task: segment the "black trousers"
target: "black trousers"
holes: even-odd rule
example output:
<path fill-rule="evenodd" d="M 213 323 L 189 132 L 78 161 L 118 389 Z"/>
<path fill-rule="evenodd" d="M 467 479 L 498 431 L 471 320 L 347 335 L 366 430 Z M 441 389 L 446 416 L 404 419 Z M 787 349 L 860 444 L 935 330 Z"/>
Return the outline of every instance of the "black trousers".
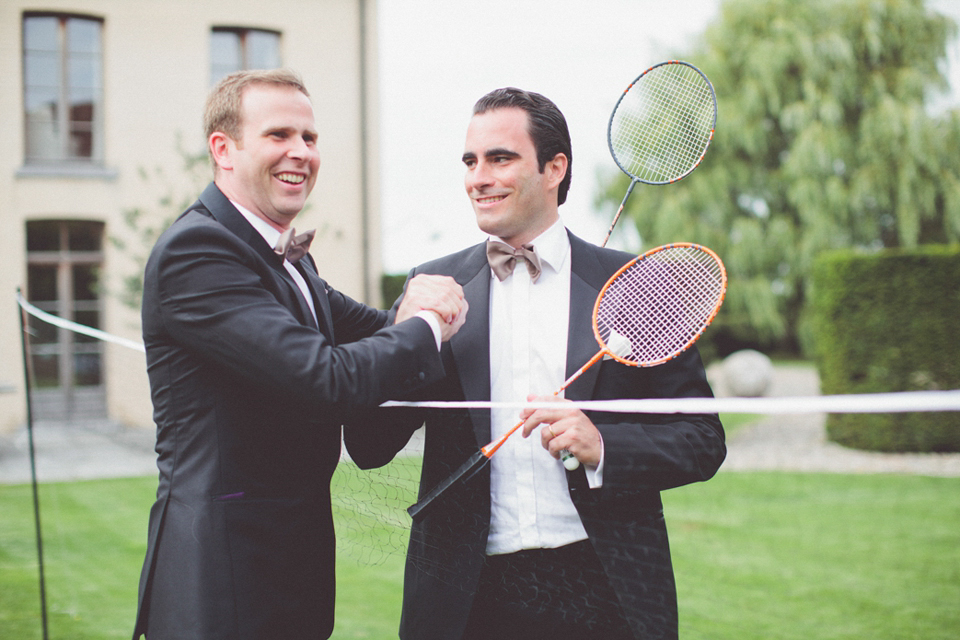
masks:
<path fill-rule="evenodd" d="M 621 611 L 617 598 L 589 541 L 582 541 L 556 549 L 524 550 L 514 553 L 486 557 L 463 640 L 632 640 L 634 636 Z"/>

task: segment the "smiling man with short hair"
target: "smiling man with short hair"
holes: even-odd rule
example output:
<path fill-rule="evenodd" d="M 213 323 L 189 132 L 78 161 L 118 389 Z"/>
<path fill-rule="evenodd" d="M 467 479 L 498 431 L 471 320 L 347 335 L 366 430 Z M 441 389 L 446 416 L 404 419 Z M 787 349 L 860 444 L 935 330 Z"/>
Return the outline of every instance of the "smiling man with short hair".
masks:
<path fill-rule="evenodd" d="M 157 241 L 145 271 L 142 322 L 157 434 L 159 487 L 149 520 L 148 547 L 141 577 L 134 639 L 145 633 L 149 640 L 312 640 L 327 638 L 333 630 L 335 542 L 328 483 L 340 457 L 341 425 L 354 411 L 412 391 L 444 375 L 438 347 L 462 326 L 466 308 L 460 287 L 450 278 L 432 275 L 411 283 L 414 301 L 398 311 L 392 325 L 387 314 L 354 301 L 319 278 L 314 261 L 291 226 L 315 183 L 320 163 L 312 105 L 300 78 L 286 70 L 240 72 L 226 77 L 211 93 L 204 118 L 209 152 L 215 166 L 215 180 Z"/>
<path fill-rule="evenodd" d="M 659 491 L 712 477 L 725 457 L 724 433 L 717 415 L 659 416 L 581 411 L 560 399 L 549 408 L 523 412 L 526 439 L 513 436 L 491 457 L 490 464 L 437 499 L 430 511 L 413 522 L 406 568 L 400 637 L 406 640 L 585 640 L 672 639 L 677 637 L 676 593 Z M 446 274 L 462 284 L 472 320 L 442 348 L 448 376 L 412 397 L 425 400 L 509 403 L 546 399 L 596 353 L 591 314 L 598 293 L 613 273 L 636 256 L 591 245 L 565 230 L 558 212 L 571 181 L 572 153 L 566 122 L 558 107 L 541 94 L 508 87 L 490 92 L 475 104 L 464 146 L 465 184 L 479 228 L 490 236 L 488 241 L 416 267 L 408 283 L 425 274 Z M 348 425 L 344 436 L 353 459 L 366 466 L 379 465 L 399 443 L 386 440 L 426 423 L 420 497 L 518 422 L 516 409 L 435 409 L 416 414 L 382 413 L 366 425 Z M 589 369 L 565 390 L 565 399 L 586 400 L 712 396 L 696 347 L 653 369 L 630 367 L 611 359 Z M 583 465 L 568 472 L 558 458 L 568 449 Z M 366 428 L 381 437 L 360 437 Z"/>

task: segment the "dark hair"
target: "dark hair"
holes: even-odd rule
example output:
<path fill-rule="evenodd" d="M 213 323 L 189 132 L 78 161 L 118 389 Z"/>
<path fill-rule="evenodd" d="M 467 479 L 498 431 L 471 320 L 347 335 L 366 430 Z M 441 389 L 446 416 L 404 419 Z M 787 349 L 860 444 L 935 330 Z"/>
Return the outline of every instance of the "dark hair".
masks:
<path fill-rule="evenodd" d="M 572 145 L 566 121 L 562 113 L 552 101 L 540 94 L 511 87 L 495 89 L 479 99 L 474 106 L 473 114 L 478 115 L 492 110 L 504 108 L 520 108 L 528 114 L 528 131 L 536 150 L 539 169 L 542 174 L 546 164 L 560 152 L 567 157 L 567 171 L 558 188 L 558 205 L 565 203 L 572 175 Z"/>

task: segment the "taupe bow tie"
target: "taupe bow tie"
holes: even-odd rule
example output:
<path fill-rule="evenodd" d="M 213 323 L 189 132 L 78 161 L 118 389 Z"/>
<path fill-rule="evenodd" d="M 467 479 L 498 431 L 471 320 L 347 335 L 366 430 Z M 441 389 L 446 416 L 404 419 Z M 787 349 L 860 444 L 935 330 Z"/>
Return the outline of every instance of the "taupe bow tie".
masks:
<path fill-rule="evenodd" d="M 290 263 L 296 263 L 306 254 L 315 235 L 316 230 L 310 230 L 297 236 L 295 230 L 292 226 L 282 234 L 274 247 L 274 251 L 277 255 L 285 257 Z"/>
<path fill-rule="evenodd" d="M 513 272 L 518 259 L 525 261 L 530 275 L 531 281 L 535 283 L 539 277 L 541 272 L 540 260 L 531 244 L 525 244 L 516 249 L 505 243 L 488 239 L 486 249 L 487 258 L 492 270 L 499 280 L 502 281 Z"/>

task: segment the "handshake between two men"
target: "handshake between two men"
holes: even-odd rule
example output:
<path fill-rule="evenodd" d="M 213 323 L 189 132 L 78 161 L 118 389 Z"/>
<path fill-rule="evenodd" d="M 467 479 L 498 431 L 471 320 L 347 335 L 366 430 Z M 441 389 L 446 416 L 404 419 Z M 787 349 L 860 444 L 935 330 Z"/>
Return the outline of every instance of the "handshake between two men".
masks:
<path fill-rule="evenodd" d="M 464 296 L 462 288 L 453 278 L 447 276 L 419 274 L 408 281 L 402 301 L 397 310 L 395 322 L 399 323 L 416 315 L 422 311 L 428 311 L 434 314 L 440 325 L 442 341 L 447 341 L 464 325 L 468 310 L 468 304 Z"/>

